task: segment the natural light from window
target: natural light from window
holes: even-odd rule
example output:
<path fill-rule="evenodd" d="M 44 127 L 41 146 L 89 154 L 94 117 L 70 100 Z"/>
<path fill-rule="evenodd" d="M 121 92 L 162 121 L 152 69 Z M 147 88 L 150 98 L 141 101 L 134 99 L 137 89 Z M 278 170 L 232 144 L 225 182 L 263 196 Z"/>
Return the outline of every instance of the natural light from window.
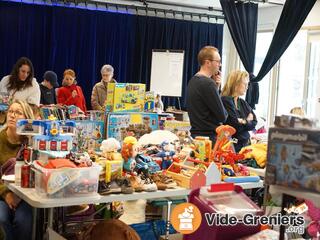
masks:
<path fill-rule="evenodd" d="M 255 65 L 254 72 L 256 76 L 261 67 L 272 40 L 273 34 L 270 30 L 269 32 L 258 32 L 257 36 L 256 45 Z M 262 117 L 267 120 L 268 108 L 269 91 L 270 79 L 270 70 L 269 72 L 259 83 L 259 101 L 257 105 L 256 106 L 255 112 L 257 116 Z"/>
<path fill-rule="evenodd" d="M 304 107 L 306 101 L 303 101 L 304 85 L 306 61 L 307 37 L 307 31 L 299 31 L 299 32 L 294 39 L 283 55 L 280 60 L 280 64 L 279 77 L 278 88 L 277 115 L 288 114 L 293 107 Z"/>

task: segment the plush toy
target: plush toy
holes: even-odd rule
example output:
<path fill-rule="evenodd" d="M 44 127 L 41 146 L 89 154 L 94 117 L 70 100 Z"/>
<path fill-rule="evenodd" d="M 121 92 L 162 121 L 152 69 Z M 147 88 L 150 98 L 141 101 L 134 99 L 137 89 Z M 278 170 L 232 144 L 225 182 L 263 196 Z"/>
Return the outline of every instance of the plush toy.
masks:
<path fill-rule="evenodd" d="M 308 207 L 308 214 L 310 217 L 312 221 L 309 224 L 307 228 L 308 234 L 314 238 L 312 239 L 319 239 L 316 237 L 320 236 L 317 234 L 320 234 L 320 208 L 315 207 L 315 206 L 312 201 L 308 200 L 305 200 L 305 202 Z"/>
<path fill-rule="evenodd" d="M 120 153 L 118 153 L 118 150 L 121 148 L 120 143 L 117 139 L 113 138 L 109 138 L 107 139 L 102 141 L 100 149 L 102 151 L 102 155 L 108 160 L 122 160 L 122 157 Z"/>
<path fill-rule="evenodd" d="M 121 151 L 121 154 L 124 160 L 123 167 L 123 169 L 127 172 L 128 172 L 132 173 L 136 165 L 135 156 L 136 158 L 137 152 L 137 140 L 135 137 L 129 136 L 124 139 Z"/>

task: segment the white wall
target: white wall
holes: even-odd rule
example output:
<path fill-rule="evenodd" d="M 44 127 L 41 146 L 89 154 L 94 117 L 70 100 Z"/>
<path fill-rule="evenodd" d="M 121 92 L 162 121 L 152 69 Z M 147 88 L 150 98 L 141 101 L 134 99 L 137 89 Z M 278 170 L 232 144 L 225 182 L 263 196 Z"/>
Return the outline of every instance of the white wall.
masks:
<path fill-rule="evenodd" d="M 303 25 L 304 27 L 308 26 L 312 26 L 312 27 L 316 26 L 320 26 L 320 1 L 318 0 L 314 6 L 312 10 L 309 14 Z"/>

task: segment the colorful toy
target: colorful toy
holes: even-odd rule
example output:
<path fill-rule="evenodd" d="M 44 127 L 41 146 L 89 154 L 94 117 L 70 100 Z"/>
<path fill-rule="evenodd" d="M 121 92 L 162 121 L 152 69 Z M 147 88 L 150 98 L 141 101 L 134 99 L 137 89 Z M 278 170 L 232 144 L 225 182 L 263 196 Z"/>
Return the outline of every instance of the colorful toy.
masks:
<path fill-rule="evenodd" d="M 211 160 L 216 160 L 216 156 L 218 152 L 231 150 L 229 151 L 235 152 L 234 149 L 234 148 L 230 141 L 231 140 L 231 136 L 235 134 L 236 130 L 232 126 L 226 125 L 222 125 L 216 128 L 217 138 L 217 139 L 212 152 L 211 156 Z"/>
<path fill-rule="evenodd" d="M 153 112 L 155 107 L 155 96 L 153 91 L 150 91 L 145 93 L 145 98 L 144 111 L 149 112 Z"/>
<path fill-rule="evenodd" d="M 134 137 L 130 136 L 125 138 L 122 146 L 121 153 L 124 160 L 123 167 L 125 171 L 130 172 L 132 173 L 135 168 L 136 164 L 136 162 L 135 158 L 137 154 L 137 139 Z"/>
<path fill-rule="evenodd" d="M 136 167 L 135 167 L 138 173 L 141 172 L 150 173 L 152 174 L 161 170 L 159 165 L 155 162 L 148 156 L 141 154 L 137 154 L 136 159 L 135 157 L 136 163 Z"/>
<path fill-rule="evenodd" d="M 117 139 L 113 138 L 109 138 L 107 139 L 102 141 L 100 148 L 101 151 L 102 149 L 102 156 L 103 156 L 108 160 L 122 160 L 122 158 L 121 154 L 117 151 L 121 148 L 120 143 Z"/>
<path fill-rule="evenodd" d="M 106 171 L 105 178 L 105 182 L 110 182 L 119 178 L 121 178 L 122 174 L 123 166 L 123 160 L 114 160 L 112 161 L 106 160 L 105 165 Z"/>
<path fill-rule="evenodd" d="M 72 141 L 73 139 L 71 135 L 72 135 L 73 130 L 75 127 L 75 123 L 72 121 L 52 121 L 46 120 L 44 121 L 38 121 L 43 127 L 43 134 L 34 136 L 33 141 L 33 148 L 36 149 L 42 150 L 59 151 L 70 151 L 72 148 Z M 65 129 L 71 129 L 68 134 L 64 134 L 63 131 L 62 125 L 63 125 Z M 30 124 L 29 122 L 25 122 L 25 124 Z"/>
<path fill-rule="evenodd" d="M 308 214 L 310 217 L 312 221 L 309 224 L 307 228 L 309 235 L 315 238 L 319 237 L 320 233 L 320 208 L 315 207 L 315 206 L 312 201 L 308 200 L 305 201 L 305 202 L 308 207 Z"/>
<path fill-rule="evenodd" d="M 160 146 L 162 151 L 158 152 L 160 153 L 155 154 L 155 157 L 161 157 L 162 159 L 162 163 L 161 167 L 162 169 L 166 169 L 171 165 L 173 161 L 173 157 L 175 154 L 174 148 L 172 144 L 171 144 L 167 141 L 163 141 Z"/>
<path fill-rule="evenodd" d="M 131 111 L 138 112 L 143 111 L 145 98 L 145 84 L 120 83 L 108 83 L 108 89 L 106 105 L 106 112 Z"/>

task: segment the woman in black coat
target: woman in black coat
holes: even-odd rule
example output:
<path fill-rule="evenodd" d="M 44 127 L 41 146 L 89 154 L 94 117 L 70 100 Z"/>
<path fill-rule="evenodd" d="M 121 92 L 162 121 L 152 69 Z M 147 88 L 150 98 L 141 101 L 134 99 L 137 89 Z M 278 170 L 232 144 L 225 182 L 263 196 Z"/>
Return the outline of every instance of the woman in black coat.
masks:
<path fill-rule="evenodd" d="M 246 146 L 250 144 L 250 136 L 249 131 L 253 130 L 257 123 L 256 117 L 253 111 L 249 105 L 244 99 L 239 97 L 245 94 L 248 87 L 248 82 L 249 74 L 245 71 L 241 71 L 237 70 L 230 73 L 228 77 L 227 81 L 222 91 L 222 96 L 221 98 L 225 108 L 228 112 L 228 116 L 226 124 L 230 125 L 236 129 L 236 133 L 232 137 L 237 139 L 239 141 L 235 144 L 234 144 L 236 152 L 240 151 L 242 147 Z"/>

